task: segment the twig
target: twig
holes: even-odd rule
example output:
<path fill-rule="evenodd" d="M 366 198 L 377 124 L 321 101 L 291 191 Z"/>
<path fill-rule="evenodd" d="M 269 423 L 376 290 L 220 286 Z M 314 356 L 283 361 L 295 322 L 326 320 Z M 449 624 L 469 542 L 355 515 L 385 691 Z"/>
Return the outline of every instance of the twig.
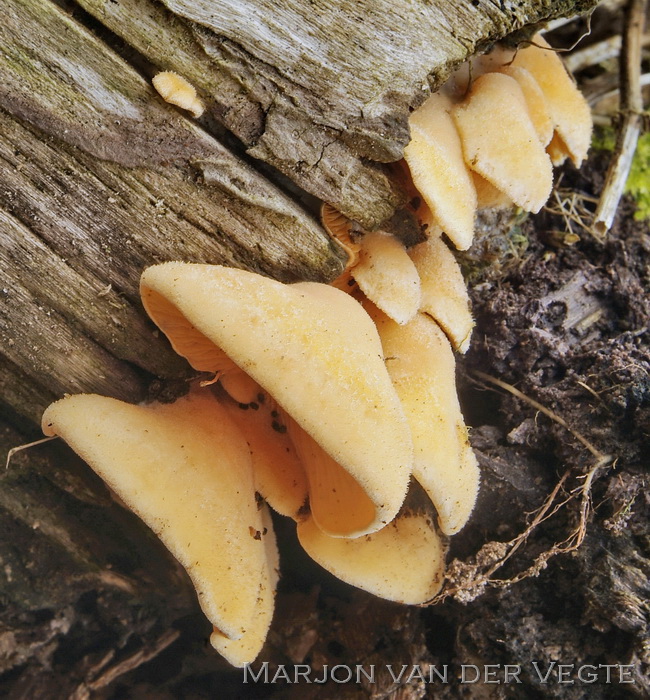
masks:
<path fill-rule="evenodd" d="M 13 448 L 8 451 L 7 455 L 5 468 L 6 470 L 9 468 L 11 460 L 15 454 L 21 451 L 53 440 L 58 438 L 58 436 L 50 436 L 30 443 L 21 445 Z"/>
<path fill-rule="evenodd" d="M 641 72 L 641 41 L 644 25 L 647 0 L 629 0 L 626 9 L 620 68 L 622 121 L 618 131 L 615 149 L 594 219 L 594 229 L 597 235 L 604 236 L 611 227 L 629 174 L 642 126 L 643 99 L 640 82 Z"/>
<path fill-rule="evenodd" d="M 575 73 L 588 67 L 602 63 L 619 55 L 622 41 L 620 35 L 615 35 L 574 52 L 567 56 L 564 60 L 565 65 L 571 73 Z"/>
<path fill-rule="evenodd" d="M 154 658 L 162 652 L 180 636 L 180 631 L 171 629 L 165 633 L 149 647 L 143 647 L 125 659 L 104 670 L 107 665 L 115 656 L 113 651 L 108 652 L 90 673 L 94 676 L 103 671 L 100 676 L 82 683 L 71 696 L 71 700 L 90 700 L 94 692 L 107 687 L 119 677 L 135 669 Z"/>
<path fill-rule="evenodd" d="M 586 68 L 600 64 L 619 56 L 622 48 L 622 39 L 620 35 L 616 34 L 606 39 L 574 52 L 567 56 L 564 60 L 565 65 L 570 72 L 574 74 Z M 641 38 L 641 46 L 644 48 L 650 45 L 650 34 L 644 34 Z"/>

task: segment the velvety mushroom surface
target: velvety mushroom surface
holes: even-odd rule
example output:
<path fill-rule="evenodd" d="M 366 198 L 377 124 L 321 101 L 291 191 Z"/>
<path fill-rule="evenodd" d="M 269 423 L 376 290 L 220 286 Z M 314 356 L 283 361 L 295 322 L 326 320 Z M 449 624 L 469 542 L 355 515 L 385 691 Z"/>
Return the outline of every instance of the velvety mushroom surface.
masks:
<path fill-rule="evenodd" d="M 266 530 L 256 503 L 251 462 L 246 441 L 225 410 L 214 399 L 208 390 L 196 390 L 171 404 L 130 405 L 114 399 L 93 395 L 72 395 L 52 404 L 44 414 L 42 424 L 45 435 L 59 435 L 79 454 L 108 485 L 156 534 L 187 571 L 197 591 L 199 602 L 206 615 L 223 636 L 235 641 L 248 634 L 257 609 L 260 586 L 270 578 L 265 540 L 273 535 L 256 538 L 251 534 Z"/>
<path fill-rule="evenodd" d="M 146 269 L 141 280 L 142 301 L 150 316 L 195 367 L 221 373 L 222 355 L 252 378 L 316 444 L 329 459 L 311 447 L 298 448 L 308 478 L 311 510 L 320 527 L 333 536 L 358 536 L 377 530 L 394 517 L 403 502 L 412 466 L 412 443 L 403 410 L 382 360 L 381 343 L 373 322 L 359 304 L 346 293 L 326 285 L 306 282 L 286 285 L 250 272 L 219 266 L 177 263 L 167 263 Z M 336 490 L 335 483 L 346 476 L 357 485 L 356 497 L 351 500 Z M 199 350 L 200 362 L 194 358 L 193 337 Z M 205 361 L 206 356 L 214 360 L 213 365 Z"/>

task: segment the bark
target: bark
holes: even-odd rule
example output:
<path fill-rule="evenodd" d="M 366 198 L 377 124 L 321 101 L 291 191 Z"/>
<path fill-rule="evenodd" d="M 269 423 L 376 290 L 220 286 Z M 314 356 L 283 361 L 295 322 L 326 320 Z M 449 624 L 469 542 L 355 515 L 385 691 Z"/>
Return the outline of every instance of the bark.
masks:
<path fill-rule="evenodd" d="M 519 3 L 514 7 L 487 2 L 425 3 L 407 0 L 397 4 L 380 0 L 364 3 L 332 2 L 222 3 L 217 14 L 207 2 L 135 0 L 79 2 L 101 25 L 71 5 L 71 14 L 48 0 L 12 0 L 6 4 L 1 27 L 0 144 L 0 260 L 4 279 L 0 317 L 3 336 L 0 382 L 5 404 L 34 421 L 51 398 L 67 391 L 94 391 L 132 400 L 141 399 L 151 378 L 178 374 L 179 364 L 141 314 L 137 293 L 138 274 L 149 264 L 174 258 L 246 267 L 282 279 L 332 279 L 341 269 L 343 258 L 314 220 L 316 196 L 371 227 L 394 216 L 401 195 L 382 161 L 398 160 L 408 138 L 407 115 L 457 64 L 478 48 L 532 23 L 591 5 L 588 1 Z M 174 69 L 193 82 L 208 104 L 208 112 L 199 125 L 162 101 L 134 66 L 150 77 L 159 69 Z M 117 45 L 131 62 L 114 52 Z"/>

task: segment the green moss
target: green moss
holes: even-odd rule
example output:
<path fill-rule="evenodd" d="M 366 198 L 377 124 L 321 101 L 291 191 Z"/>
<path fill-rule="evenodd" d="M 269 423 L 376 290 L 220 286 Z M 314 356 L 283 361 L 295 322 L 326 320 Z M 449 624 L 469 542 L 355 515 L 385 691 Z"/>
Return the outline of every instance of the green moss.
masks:
<path fill-rule="evenodd" d="M 626 183 L 626 192 L 630 194 L 635 200 L 637 204 L 637 210 L 635 213 L 635 220 L 645 220 L 650 219 L 650 132 L 642 135 L 639 139 L 632 165 L 631 170 Z"/>
<path fill-rule="evenodd" d="M 635 214 L 635 220 L 650 220 L 650 132 L 642 135 L 639 139 L 629 175 L 626 183 L 625 192 L 635 200 L 637 207 Z M 602 150 L 614 151 L 616 137 L 613 128 L 599 130 L 594 134 L 593 147 Z"/>

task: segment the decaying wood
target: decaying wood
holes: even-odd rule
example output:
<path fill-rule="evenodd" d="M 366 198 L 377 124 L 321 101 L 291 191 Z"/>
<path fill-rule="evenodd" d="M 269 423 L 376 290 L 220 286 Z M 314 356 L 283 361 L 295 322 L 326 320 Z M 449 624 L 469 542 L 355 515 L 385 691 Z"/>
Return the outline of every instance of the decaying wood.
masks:
<path fill-rule="evenodd" d="M 77 2 L 96 19 L 48 0 L 10 0 L 3 8 L 0 101 L 0 262 L 3 278 L 0 323 L 3 337 L 0 376 L 4 403 L 34 421 L 50 399 L 65 392 L 94 391 L 132 400 L 141 399 L 151 378 L 178 374 L 179 363 L 140 311 L 137 286 L 140 273 L 148 264 L 173 259 L 227 264 L 252 269 L 280 279 L 331 279 L 339 273 L 345 258 L 314 220 L 313 196 L 327 201 L 371 227 L 393 216 L 402 196 L 385 162 L 398 159 L 408 138 L 407 114 L 469 53 L 526 25 L 593 5 L 590 0 L 518 3 L 514 6 L 490 2 L 434 2 L 371 0 L 364 2 L 222 2 L 216 14 L 213 4 L 196 0 L 123 0 L 119 3 L 87 0 Z M 174 69 L 194 83 L 209 109 L 199 124 L 161 100 L 144 77 L 112 48 L 120 43 L 104 29 L 94 34 L 84 26 L 97 21 L 127 42 L 126 54 L 149 79 L 158 69 Z"/>
<path fill-rule="evenodd" d="M 368 0 L 364 2 L 323 0 L 307 3 L 296 0 L 232 0 L 220 4 L 217 13 L 211 0 L 164 0 L 171 14 L 153 0 L 128 0 L 115 4 L 101 0 L 79 0 L 81 4 L 160 69 L 173 69 L 188 77 L 203 93 L 214 116 L 243 142 L 249 154 L 272 165 L 306 190 L 371 229 L 390 218 L 404 195 L 380 162 L 398 161 L 409 138 L 407 121 L 409 112 L 444 81 L 454 67 L 481 48 L 527 25 L 586 10 L 596 4 L 587 0 L 504 3 L 478 1 Z"/>

